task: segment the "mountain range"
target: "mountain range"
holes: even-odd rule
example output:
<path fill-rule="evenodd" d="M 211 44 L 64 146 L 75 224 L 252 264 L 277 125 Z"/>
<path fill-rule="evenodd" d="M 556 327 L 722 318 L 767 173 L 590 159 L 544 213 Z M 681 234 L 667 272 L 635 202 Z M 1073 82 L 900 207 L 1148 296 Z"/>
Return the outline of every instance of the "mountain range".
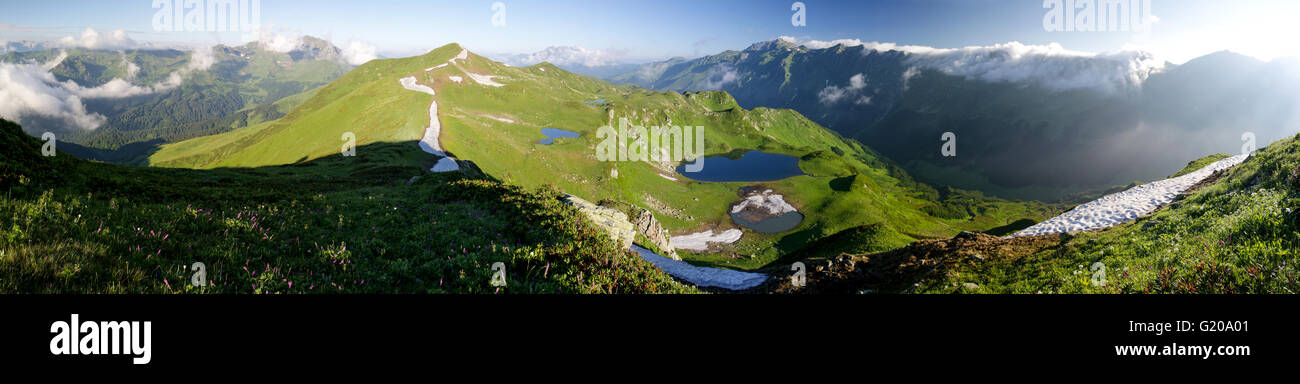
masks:
<path fill-rule="evenodd" d="M 258 42 L 233 47 L 221 45 L 190 51 L 167 49 L 97 50 L 81 48 L 46 49 L 0 54 L 0 61 L 13 81 L 5 86 L 24 91 L 16 99 L 17 110 L 5 115 L 20 121 L 28 132 L 38 136 L 45 131 L 56 133 L 68 152 L 80 157 L 120 163 L 137 164 L 160 144 L 224 132 L 251 124 L 281 117 L 316 88 L 333 80 L 353 67 L 342 60 L 341 50 L 323 39 L 303 37 L 300 45 L 286 53 L 268 49 Z M 60 99 L 56 105 L 28 99 L 40 97 Z"/>
<path fill-rule="evenodd" d="M 730 51 L 689 60 L 678 59 L 646 64 L 635 70 L 608 78 L 615 83 L 633 83 L 650 89 L 674 91 L 724 90 L 733 95 L 742 107 L 762 106 L 795 109 L 815 122 L 876 149 L 899 164 L 919 180 L 936 185 L 978 190 L 1005 197 L 1054 200 L 1088 190 L 1098 190 L 1161 176 L 1206 153 L 1239 152 L 1248 131 L 1259 144 L 1274 141 L 1300 129 L 1300 64 L 1293 60 L 1260 61 L 1224 50 L 1180 65 L 1159 62 L 1141 51 L 1097 56 L 1071 52 L 1053 46 L 1037 47 L 1014 43 L 989 47 L 941 49 L 874 43 L 803 44 L 784 38 L 755 44 L 742 51 Z M 944 157 L 940 151 L 945 131 L 956 136 L 956 156 Z"/>

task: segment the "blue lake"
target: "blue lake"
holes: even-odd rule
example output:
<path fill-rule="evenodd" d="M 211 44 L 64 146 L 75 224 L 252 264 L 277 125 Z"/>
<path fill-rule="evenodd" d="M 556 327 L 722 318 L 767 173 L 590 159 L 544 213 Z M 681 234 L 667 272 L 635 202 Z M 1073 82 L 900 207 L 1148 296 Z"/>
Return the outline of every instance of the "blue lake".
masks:
<path fill-rule="evenodd" d="M 556 138 L 576 138 L 581 136 L 578 133 L 561 129 L 551 128 L 544 128 L 540 131 L 548 137 L 540 140 L 539 143 L 545 145 L 549 145 L 553 143 Z"/>
<path fill-rule="evenodd" d="M 755 150 L 751 150 L 742 155 L 739 159 L 731 159 L 724 156 L 705 156 L 703 164 L 703 169 L 699 172 L 687 172 L 684 164 L 678 166 L 676 172 L 693 180 L 711 182 L 755 182 L 779 180 L 804 174 L 798 166 L 798 158 L 788 155 L 767 153 Z"/>

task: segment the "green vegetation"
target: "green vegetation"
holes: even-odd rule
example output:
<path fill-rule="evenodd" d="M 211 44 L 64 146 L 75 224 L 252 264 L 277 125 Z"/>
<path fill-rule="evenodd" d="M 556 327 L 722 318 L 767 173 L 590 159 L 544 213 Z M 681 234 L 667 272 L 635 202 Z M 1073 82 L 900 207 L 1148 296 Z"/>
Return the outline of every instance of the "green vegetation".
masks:
<path fill-rule="evenodd" d="M 916 292 L 957 292 L 969 283 L 979 285 L 978 292 L 1029 293 L 1291 293 L 1300 292 L 1300 206 L 1300 141 L 1292 137 L 1269 145 L 1215 182 L 1138 221 L 1098 232 L 1082 233 L 1059 244 L 1025 256 L 958 265 L 942 277 L 921 282 Z M 1094 263 L 1105 265 L 1105 286 L 1093 285 Z M 1191 163 L 1187 168 L 1197 168 L 1221 156 L 1217 155 Z"/>
<path fill-rule="evenodd" d="M 40 156 L 40 143 L 9 122 L 0 120 L 0 183 L 5 189 L 0 204 L 0 293 L 632 293 L 693 292 L 626 250 L 621 250 L 553 192 L 529 191 L 492 180 L 467 178 L 458 174 L 427 174 L 429 158 L 412 142 L 372 144 L 358 149 L 356 157 L 330 156 L 288 166 L 210 170 L 135 168 L 82 161 L 61 153 L 53 157 Z M 190 264 L 204 262 L 209 286 L 192 287 Z M 505 263 L 506 287 L 489 285 L 493 262 Z"/>
<path fill-rule="evenodd" d="M 1231 157 L 1231 155 L 1223 154 L 1216 154 L 1208 156 L 1190 162 L 1181 170 L 1169 176 L 1169 178 L 1175 178 L 1195 171 L 1225 158 Z"/>
<path fill-rule="evenodd" d="M 483 171 L 510 184 L 533 188 L 549 185 L 591 201 L 614 200 L 650 209 L 673 235 L 734 226 L 727 212 L 741 187 L 757 184 L 779 192 L 808 218 L 792 232 L 772 235 L 747 231 L 741 241 L 713 254 L 682 253 L 684 260 L 739 269 L 760 269 L 820 238 L 857 226 L 881 224 L 902 235 L 883 237 L 889 246 L 900 246 L 913 239 L 950 236 L 962 230 L 984 230 L 1024 219 L 1042 219 L 1053 212 L 1052 206 L 975 197 L 961 204 L 967 214 L 937 217 L 924 211 L 940 193 L 911 181 L 905 174 L 869 149 L 821 127 L 794 111 L 764 108 L 742 109 L 727 92 L 678 93 L 650 91 L 568 73 L 547 62 L 524 68 L 509 67 L 470 53 L 449 63 L 464 50 L 455 43 L 416 57 L 373 61 L 359 67 L 319 91 L 281 119 L 220 134 L 162 146 L 149 160 L 154 166 L 200 168 L 245 167 L 292 164 L 338 153 L 344 132 L 355 133 L 359 145 L 417 140 L 427 125 L 430 99 L 438 101 L 442 146 L 458 158 L 474 161 Z M 705 154 L 719 154 L 752 149 L 796 156 L 807 175 L 767 183 L 697 183 L 675 173 L 676 162 L 599 162 L 595 157 L 596 129 L 606 125 L 617 127 L 623 117 L 638 126 L 700 126 L 705 128 Z M 552 145 L 540 145 L 541 128 L 561 128 L 581 134 L 578 138 L 559 139 Z M 402 88 L 398 79 L 410 76 L 437 91 L 434 97 Z M 478 84 L 470 74 L 495 76 L 503 88 Z"/>

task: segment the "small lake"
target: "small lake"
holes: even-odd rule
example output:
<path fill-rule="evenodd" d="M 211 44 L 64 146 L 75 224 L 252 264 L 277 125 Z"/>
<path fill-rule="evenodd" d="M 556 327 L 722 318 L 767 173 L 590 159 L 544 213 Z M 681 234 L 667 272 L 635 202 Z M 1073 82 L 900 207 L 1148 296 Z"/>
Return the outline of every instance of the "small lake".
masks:
<path fill-rule="evenodd" d="M 539 143 L 543 145 L 549 145 L 553 143 L 556 138 L 576 138 L 581 136 L 578 133 L 561 129 L 551 128 L 544 128 L 540 131 L 548 137 L 540 140 Z"/>
<path fill-rule="evenodd" d="M 607 100 L 603 98 L 599 99 L 589 100 L 583 101 L 583 103 L 588 104 L 606 104 Z"/>
<path fill-rule="evenodd" d="M 730 215 L 735 223 L 749 229 L 762 233 L 766 233 L 770 234 L 786 232 L 798 227 L 804 218 L 802 214 L 798 212 L 787 212 L 777 216 L 765 218 L 757 221 L 750 220 L 746 215 L 739 213 L 731 213 Z"/>
<path fill-rule="evenodd" d="M 704 158 L 703 169 L 699 172 L 686 172 L 684 164 L 678 166 L 676 172 L 693 180 L 711 182 L 751 182 L 774 181 L 804 174 L 798 166 L 798 158 L 788 155 L 768 153 L 755 150 L 750 150 L 737 159 L 732 159 L 725 156 L 708 156 Z"/>

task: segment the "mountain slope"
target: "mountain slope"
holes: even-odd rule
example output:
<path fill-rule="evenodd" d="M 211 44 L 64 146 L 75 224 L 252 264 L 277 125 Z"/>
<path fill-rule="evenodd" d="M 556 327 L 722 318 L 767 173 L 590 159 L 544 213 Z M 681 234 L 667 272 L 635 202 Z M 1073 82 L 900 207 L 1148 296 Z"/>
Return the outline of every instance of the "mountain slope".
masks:
<path fill-rule="evenodd" d="M 1200 293 L 1224 294 L 1275 293 L 1300 293 L 1300 213 L 1300 135 L 1271 143 L 1236 167 L 1212 176 L 1167 206 L 1139 220 L 1102 230 L 1069 235 L 1051 235 L 1005 239 L 965 233 L 954 238 L 915 243 L 905 248 L 877 253 L 807 261 L 832 273 L 810 272 L 807 290 L 777 281 L 765 288 L 780 292 L 827 293 L 837 292 L 996 293 Z M 1208 163 L 1215 155 L 1189 164 Z"/>
<path fill-rule="evenodd" d="M 1258 142 L 1271 142 L 1300 130 L 1300 64 L 1282 60 L 1266 63 L 1224 51 L 1177 66 L 1166 64 L 1162 70 L 1151 70 L 1148 58 L 1139 54 L 1083 56 L 1014 44 L 949 50 L 893 50 L 883 46 L 834 46 L 816 49 L 781 40 L 755 44 L 744 51 L 729 51 L 688 61 L 656 63 L 615 79 L 631 81 L 652 89 L 684 91 L 719 89 L 733 94 L 742 107 L 764 106 L 797 110 L 822 125 L 879 150 L 922 182 L 983 191 L 1005 197 L 1053 200 L 1088 191 L 1162 177 L 1180 168 L 1186 159 L 1217 152 L 1239 153 L 1243 133 L 1252 132 Z M 947 131 L 957 135 L 956 157 L 941 156 L 941 137 Z M 635 76 L 644 73 L 660 73 L 656 76 Z"/>
<path fill-rule="evenodd" d="M 964 229 L 983 230 L 1026 218 L 1041 219 L 1050 208 L 984 198 L 946 219 L 932 215 L 939 194 L 912 183 L 866 147 L 827 131 L 794 111 L 763 108 L 744 110 L 725 92 L 683 93 L 653 92 L 633 87 L 621 87 L 593 78 L 575 75 L 547 63 L 519 69 L 485 59 L 452 44 L 418 57 L 372 61 L 327 86 L 282 119 L 222 134 L 166 145 L 149 160 L 156 166 L 205 168 L 286 164 L 339 153 L 344 132 L 354 132 L 359 144 L 419 140 L 428 122 L 431 99 L 436 100 L 441 146 L 457 158 L 472 161 L 485 172 L 512 184 L 533 187 L 549 185 L 592 201 L 610 199 L 649 209 L 673 235 L 736 228 L 728 213 L 742 187 L 755 185 L 776 190 L 808 217 L 790 233 L 770 234 L 747 231 L 739 243 L 723 246 L 719 253 L 684 255 L 690 261 L 741 268 L 760 268 L 817 238 L 859 225 L 885 223 L 899 232 L 918 237 L 945 236 Z M 675 173 L 676 162 L 602 162 L 596 160 L 596 128 L 616 125 L 624 118 L 637 125 L 684 125 L 705 127 L 705 154 L 727 154 L 755 150 L 795 156 L 806 175 L 765 183 L 699 183 Z M 581 135 L 548 145 L 539 144 L 542 128 L 561 128 Z M 399 80 L 410 77 L 436 94 L 408 91 Z M 890 236 L 888 242 L 899 247 L 911 238 Z"/>
<path fill-rule="evenodd" d="M 696 291 L 675 281 L 635 255 L 616 246 L 551 191 L 529 191 L 488 180 L 466 178 L 458 174 L 428 175 L 422 167 L 409 165 L 426 156 L 412 144 L 376 144 L 359 149 L 357 158 L 328 157 L 292 166 L 229 170 L 193 170 L 129 167 L 84 161 L 61 153 L 50 158 L 39 155 L 40 142 L 0 118 L 0 143 L 10 150 L 0 153 L 0 184 L 6 197 L 0 200 L 0 293 L 213 293 L 238 294 L 373 293 L 684 293 Z M 192 264 L 203 262 L 208 286 L 192 287 Z M 504 265 L 505 286 L 491 284 L 495 262 Z M 414 175 L 424 176 L 414 183 L 405 182 Z"/>

